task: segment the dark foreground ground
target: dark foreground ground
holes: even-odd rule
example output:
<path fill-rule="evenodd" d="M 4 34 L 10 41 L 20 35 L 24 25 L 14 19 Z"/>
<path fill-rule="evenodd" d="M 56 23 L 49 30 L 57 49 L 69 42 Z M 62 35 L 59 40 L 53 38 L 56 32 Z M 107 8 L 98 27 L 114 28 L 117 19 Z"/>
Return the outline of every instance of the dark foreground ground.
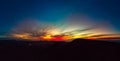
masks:
<path fill-rule="evenodd" d="M 68 43 L 64 42 L 28 42 L 9 40 L 1 40 L 0 43 L 0 61 L 120 61 L 120 44 L 118 43 L 112 42 L 98 41 L 94 41 L 81 39 L 77 39 L 72 42 Z"/>

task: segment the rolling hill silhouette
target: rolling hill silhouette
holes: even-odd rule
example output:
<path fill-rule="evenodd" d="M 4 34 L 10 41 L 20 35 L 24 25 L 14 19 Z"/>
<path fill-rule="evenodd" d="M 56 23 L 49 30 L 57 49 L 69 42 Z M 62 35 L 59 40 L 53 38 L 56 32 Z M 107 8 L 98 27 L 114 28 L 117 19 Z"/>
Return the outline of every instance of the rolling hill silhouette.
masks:
<path fill-rule="evenodd" d="M 10 60 L 8 61 L 77 61 L 75 60 L 82 61 L 89 61 L 87 60 L 92 61 L 119 61 L 120 59 L 120 43 L 112 42 L 103 41 L 93 40 L 79 39 L 77 39 L 71 42 L 66 43 L 66 42 L 37 42 L 20 41 L 12 40 L 1 40 L 0 43 L 0 54 L 1 58 L 0 61 L 2 60 L 6 61 Z"/>

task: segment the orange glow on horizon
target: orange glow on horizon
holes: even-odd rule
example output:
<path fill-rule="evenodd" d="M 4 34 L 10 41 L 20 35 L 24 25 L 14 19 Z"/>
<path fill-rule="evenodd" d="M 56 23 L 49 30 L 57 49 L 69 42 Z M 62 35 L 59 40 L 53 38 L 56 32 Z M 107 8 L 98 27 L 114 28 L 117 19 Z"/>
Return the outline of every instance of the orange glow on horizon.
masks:
<path fill-rule="evenodd" d="M 55 24 L 45 24 L 38 21 L 36 22 L 33 21 L 35 20 L 31 21 L 27 21 L 23 22 L 14 28 L 10 35 L 11 35 L 11 38 L 22 39 L 36 41 L 69 41 L 80 38 L 83 39 L 89 39 L 94 40 L 102 38 L 109 38 L 116 37 L 120 37 L 120 35 L 112 35 L 114 34 L 118 34 L 114 31 L 112 31 L 114 30 L 110 28 L 109 25 L 104 24 L 102 23 L 98 23 L 100 24 L 96 23 L 94 25 L 94 21 L 92 24 L 91 20 L 90 22 L 88 18 L 88 20 L 77 19 L 79 20 L 75 19 L 78 21 L 74 21 L 74 19 L 69 19 L 73 21 L 72 22 L 70 21 L 62 23 L 57 24 L 53 25 Z"/>
<path fill-rule="evenodd" d="M 83 39 L 95 40 L 99 40 L 102 39 L 100 40 L 105 39 L 112 39 L 113 38 L 114 39 L 116 37 L 120 38 L 120 35 L 112 36 L 114 35 L 107 35 L 109 36 L 105 35 L 101 36 L 97 35 L 93 35 L 97 37 L 92 37 L 85 35 L 87 36 L 77 35 L 72 36 L 68 35 L 64 35 L 62 36 L 60 35 L 56 36 L 48 35 L 36 37 L 31 36 L 28 34 L 15 34 L 13 35 L 15 38 L 28 40 L 39 41 L 64 41 L 68 42 L 73 40 L 76 39 L 80 38 Z M 99 37 L 98 38 L 98 36 L 99 36 Z"/>

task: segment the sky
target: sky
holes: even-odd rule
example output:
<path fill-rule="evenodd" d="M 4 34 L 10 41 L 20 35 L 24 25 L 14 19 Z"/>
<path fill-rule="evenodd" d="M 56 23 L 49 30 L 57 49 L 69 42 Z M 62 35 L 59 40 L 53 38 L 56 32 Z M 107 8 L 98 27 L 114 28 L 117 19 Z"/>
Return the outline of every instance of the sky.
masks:
<path fill-rule="evenodd" d="M 61 21 L 62 23 L 62 19 L 63 19 L 72 13 L 83 14 L 87 15 L 95 19 L 98 19 L 93 21 L 103 21 L 103 22 L 105 21 L 110 22 L 112 26 L 115 30 L 119 32 L 120 30 L 120 0 L 0 0 L 0 34 L 4 34 L 10 31 L 14 26 L 21 21 L 23 21 L 23 20 L 28 18 L 37 19 L 40 21 L 50 22 L 54 23 L 58 21 L 60 22 Z"/>

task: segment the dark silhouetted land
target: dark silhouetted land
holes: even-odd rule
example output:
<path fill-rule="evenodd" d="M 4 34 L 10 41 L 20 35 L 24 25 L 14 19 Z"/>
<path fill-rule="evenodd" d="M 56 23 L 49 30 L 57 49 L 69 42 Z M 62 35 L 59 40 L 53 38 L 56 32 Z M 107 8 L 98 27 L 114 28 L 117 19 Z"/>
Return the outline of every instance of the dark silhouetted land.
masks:
<path fill-rule="evenodd" d="M 31 42 L 25 41 L 27 42 L 23 41 L 9 40 L 1 40 L 0 43 L 0 61 L 29 61 L 120 61 L 120 43 L 112 42 L 100 41 L 94 40 L 78 39 L 77 39 L 72 42 L 67 42 L 69 43 L 63 42 Z"/>

